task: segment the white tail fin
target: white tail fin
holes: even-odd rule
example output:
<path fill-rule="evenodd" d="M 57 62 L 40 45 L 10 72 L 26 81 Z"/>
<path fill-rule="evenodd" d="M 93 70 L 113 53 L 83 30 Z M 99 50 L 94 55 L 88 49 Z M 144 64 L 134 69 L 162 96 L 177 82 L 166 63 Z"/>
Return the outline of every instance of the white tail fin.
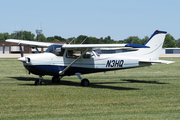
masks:
<path fill-rule="evenodd" d="M 149 46 L 150 48 L 145 49 L 141 49 L 140 52 L 144 59 L 153 60 L 158 60 L 159 58 L 159 56 L 162 50 L 162 47 L 164 42 L 165 36 L 167 32 L 163 31 L 156 30 L 145 44 L 145 46 Z"/>

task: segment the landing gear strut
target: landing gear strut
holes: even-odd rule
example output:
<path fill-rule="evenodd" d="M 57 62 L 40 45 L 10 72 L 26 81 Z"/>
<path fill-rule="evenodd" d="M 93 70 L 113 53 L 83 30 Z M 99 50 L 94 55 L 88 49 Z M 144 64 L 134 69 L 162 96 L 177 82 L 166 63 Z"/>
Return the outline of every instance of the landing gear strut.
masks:
<path fill-rule="evenodd" d="M 80 73 L 75 73 L 75 76 L 76 74 L 81 81 L 81 86 L 85 86 L 86 87 L 90 85 L 88 84 L 90 84 L 88 79 L 84 78 L 86 79 L 82 79 L 80 75 L 82 74 Z"/>
<path fill-rule="evenodd" d="M 37 80 L 35 81 L 35 85 L 42 85 L 42 76 L 39 75 L 39 80 Z"/>

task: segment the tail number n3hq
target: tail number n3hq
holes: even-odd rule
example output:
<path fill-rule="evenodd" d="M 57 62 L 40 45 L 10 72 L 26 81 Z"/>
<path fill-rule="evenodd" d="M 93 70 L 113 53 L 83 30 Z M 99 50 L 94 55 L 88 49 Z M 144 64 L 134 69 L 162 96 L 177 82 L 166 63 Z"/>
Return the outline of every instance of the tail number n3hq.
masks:
<path fill-rule="evenodd" d="M 124 61 L 125 60 L 108 60 L 106 66 L 107 67 L 123 67 Z"/>

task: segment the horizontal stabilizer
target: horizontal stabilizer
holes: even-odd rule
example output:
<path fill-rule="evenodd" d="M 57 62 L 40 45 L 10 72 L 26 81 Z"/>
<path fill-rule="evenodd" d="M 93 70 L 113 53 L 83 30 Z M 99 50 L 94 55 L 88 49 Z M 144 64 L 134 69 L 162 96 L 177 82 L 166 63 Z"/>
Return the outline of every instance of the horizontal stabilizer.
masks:
<path fill-rule="evenodd" d="M 145 63 L 160 63 L 169 64 L 174 63 L 174 61 L 170 61 L 160 60 L 141 60 L 138 62 Z"/>

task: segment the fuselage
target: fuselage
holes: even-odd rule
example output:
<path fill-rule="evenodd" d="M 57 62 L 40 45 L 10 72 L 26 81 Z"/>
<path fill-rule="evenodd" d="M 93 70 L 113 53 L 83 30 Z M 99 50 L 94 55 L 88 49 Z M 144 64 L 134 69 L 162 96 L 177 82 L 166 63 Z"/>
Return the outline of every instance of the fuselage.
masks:
<path fill-rule="evenodd" d="M 75 73 L 87 74 L 88 73 L 102 72 L 114 70 L 123 69 L 133 68 L 137 67 L 148 66 L 152 64 L 140 64 L 139 61 L 140 58 L 136 57 L 133 57 L 123 53 L 119 53 L 104 55 L 99 55 L 94 52 L 90 52 L 82 57 L 69 68 L 63 75 L 63 76 L 70 75 L 75 75 Z M 21 58 L 25 60 L 19 60 L 22 61 L 26 69 L 31 73 L 38 75 L 47 75 L 58 76 L 60 71 L 62 71 L 78 57 L 74 56 L 68 56 L 68 50 L 65 50 L 64 54 L 61 56 L 59 56 L 53 53 L 47 53 L 49 52 L 44 53 L 29 55 L 25 57 Z"/>

